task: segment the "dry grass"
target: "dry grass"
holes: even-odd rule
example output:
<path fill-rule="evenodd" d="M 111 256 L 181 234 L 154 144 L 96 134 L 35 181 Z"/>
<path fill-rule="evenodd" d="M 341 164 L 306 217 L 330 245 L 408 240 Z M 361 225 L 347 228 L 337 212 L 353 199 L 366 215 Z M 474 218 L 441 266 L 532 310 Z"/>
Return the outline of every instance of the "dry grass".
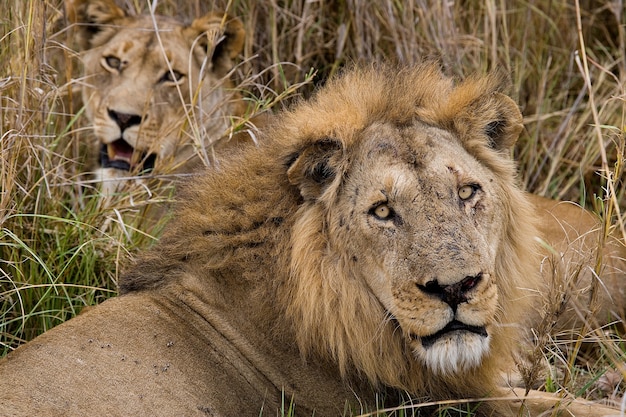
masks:
<path fill-rule="evenodd" d="M 218 7 L 242 19 L 248 31 L 245 50 L 236 75 L 262 108 L 289 103 L 295 88 L 306 97 L 316 85 L 348 63 L 364 63 L 384 59 L 410 63 L 433 57 L 440 59 L 446 72 L 457 77 L 495 69 L 510 75 L 511 93 L 518 101 L 525 116 L 526 129 L 516 148 L 521 177 L 529 190 L 550 197 L 573 200 L 597 212 L 607 230 L 615 225 L 623 227 L 626 210 L 624 158 L 626 115 L 626 60 L 625 7 L 622 1 L 522 1 L 470 0 L 450 2 L 420 0 L 363 2 L 358 0 L 304 1 L 277 2 L 273 0 L 191 1 L 163 0 L 156 2 L 157 12 L 192 17 Z M 75 94 L 78 89 L 79 60 L 66 41 L 67 34 L 58 23 L 64 14 L 61 0 L 0 0 L 0 164 L 0 353 L 4 353 L 78 313 L 82 308 L 114 295 L 120 268 L 137 249 L 148 246 L 159 235 L 162 224 L 142 224 L 142 210 L 160 200 L 140 195 L 121 201 L 116 210 L 102 208 L 85 176 L 85 138 L 89 130 Z M 537 356 L 548 360 L 558 372 L 539 381 L 550 390 L 562 389 L 593 398 L 622 398 L 623 387 L 618 378 L 625 374 L 623 342 L 607 337 L 607 331 L 588 328 L 583 336 L 567 340 L 542 337 Z M 147 10 L 146 0 L 118 1 L 133 11 Z M 312 68 L 318 71 L 314 83 L 300 86 Z"/>

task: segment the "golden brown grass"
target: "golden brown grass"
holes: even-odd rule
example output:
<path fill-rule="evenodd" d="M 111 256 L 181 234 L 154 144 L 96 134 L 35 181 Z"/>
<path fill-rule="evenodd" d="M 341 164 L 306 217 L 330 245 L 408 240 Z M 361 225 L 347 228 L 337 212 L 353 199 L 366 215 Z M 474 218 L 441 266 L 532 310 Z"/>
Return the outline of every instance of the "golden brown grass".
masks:
<path fill-rule="evenodd" d="M 617 225 L 623 237 L 626 202 L 624 159 L 626 115 L 626 12 L 623 2 L 590 0 L 486 1 L 385 0 L 373 2 L 353 0 L 305 1 L 241 0 L 189 1 L 163 0 L 151 2 L 159 13 L 193 17 L 212 8 L 225 9 L 242 20 L 248 30 L 246 48 L 236 74 L 244 89 L 251 91 L 250 98 L 262 108 L 289 103 L 296 88 L 304 96 L 347 63 L 364 63 L 385 59 L 407 64 L 434 57 L 441 60 L 444 71 L 456 77 L 495 69 L 510 75 L 512 93 L 524 112 L 526 129 L 515 150 L 524 184 L 531 191 L 550 197 L 573 200 L 597 212 L 607 230 Z M 141 211 L 156 200 L 145 196 L 122 199 L 116 210 L 102 208 L 85 174 L 84 139 L 89 130 L 78 97 L 80 64 L 64 29 L 62 0 L 0 0 L 0 189 L 0 353 L 6 353 L 45 330 L 77 314 L 83 308 L 115 294 L 119 271 L 131 254 L 157 239 L 162 223 L 142 224 Z M 546 357 L 555 373 L 539 380 L 548 390 L 565 390 L 592 398 L 622 398 L 624 386 L 618 380 L 626 374 L 623 343 L 610 330 L 590 327 L 577 336 L 562 338 L 542 336 L 536 357 Z M 149 1 L 128 0 L 118 2 L 136 11 L 147 10 Z M 300 86 L 312 69 L 318 72 L 313 83 Z M 558 311 L 559 305 L 545 307 Z"/>

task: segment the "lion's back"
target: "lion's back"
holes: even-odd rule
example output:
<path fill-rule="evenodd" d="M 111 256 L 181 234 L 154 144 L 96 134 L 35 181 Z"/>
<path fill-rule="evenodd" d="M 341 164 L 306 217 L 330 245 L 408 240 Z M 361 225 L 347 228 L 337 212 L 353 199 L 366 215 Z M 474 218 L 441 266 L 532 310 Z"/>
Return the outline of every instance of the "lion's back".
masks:
<path fill-rule="evenodd" d="M 0 362 L 0 377 L 6 384 L 0 395 L 0 415 L 22 416 L 43 415 L 55 416 L 102 415 L 199 415 L 252 415 L 273 400 L 265 397 L 259 378 L 252 384 L 241 384 L 241 368 L 224 362 L 224 357 L 233 354 L 220 341 L 220 337 L 208 328 L 201 332 L 195 330 L 180 315 L 171 313 L 171 308 L 166 300 L 140 295 L 130 295 L 112 299 L 47 332 L 30 343 L 21 347 Z"/>

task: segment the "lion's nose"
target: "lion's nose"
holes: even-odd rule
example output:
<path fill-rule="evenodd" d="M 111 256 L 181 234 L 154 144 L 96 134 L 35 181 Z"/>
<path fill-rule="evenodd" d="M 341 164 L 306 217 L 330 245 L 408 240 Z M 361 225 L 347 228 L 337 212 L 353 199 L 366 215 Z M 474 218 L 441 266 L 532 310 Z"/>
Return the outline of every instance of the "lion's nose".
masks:
<path fill-rule="evenodd" d="M 450 305 L 455 313 L 459 304 L 468 301 L 466 294 L 472 289 L 478 285 L 482 278 L 482 272 L 474 276 L 467 276 L 462 280 L 454 284 L 448 285 L 440 285 L 436 279 L 428 282 L 424 285 L 417 284 L 419 289 L 427 294 L 432 295 L 439 298 L 443 301 Z"/>
<path fill-rule="evenodd" d="M 139 125 L 142 121 L 142 117 L 138 115 L 132 114 L 128 114 L 114 111 L 109 109 L 108 114 L 116 123 L 119 127 L 122 133 L 128 128 L 135 125 Z"/>

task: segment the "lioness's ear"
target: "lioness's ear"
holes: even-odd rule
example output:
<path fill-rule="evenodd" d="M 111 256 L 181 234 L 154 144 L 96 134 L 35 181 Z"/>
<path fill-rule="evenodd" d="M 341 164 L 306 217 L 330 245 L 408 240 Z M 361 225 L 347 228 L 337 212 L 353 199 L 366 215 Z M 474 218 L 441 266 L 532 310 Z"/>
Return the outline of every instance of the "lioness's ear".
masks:
<path fill-rule="evenodd" d="M 127 16 L 126 12 L 119 8 L 113 0 L 65 0 L 66 12 L 69 22 L 76 25 L 76 40 L 79 48 L 83 50 L 98 46 L 108 41 L 116 32 L 115 26 L 119 23 L 119 21 Z"/>
<path fill-rule="evenodd" d="M 298 187 L 302 196 L 306 200 L 312 200 L 317 199 L 336 176 L 338 172 L 340 164 L 340 157 L 342 146 L 340 142 L 333 139 L 328 138 L 317 142 L 308 146 L 292 158 L 288 163 L 288 168 L 287 175 L 290 183 Z"/>
<path fill-rule="evenodd" d="M 226 14 L 211 12 L 200 18 L 194 20 L 190 26 L 184 29 L 185 36 L 192 42 L 198 39 L 198 45 L 202 48 L 204 53 L 210 55 L 213 66 L 213 71 L 222 76 L 232 69 L 233 65 L 232 60 L 242 51 L 245 38 L 245 31 L 241 21 Z"/>
<path fill-rule="evenodd" d="M 487 138 L 489 146 L 496 150 L 505 151 L 511 148 L 517 140 L 523 128 L 523 119 L 520 111 L 517 105 L 510 97 L 498 92 L 494 92 L 481 98 L 473 103 L 463 112 L 459 116 L 456 121 L 457 130 L 464 131 L 470 137 L 482 136 Z"/>

